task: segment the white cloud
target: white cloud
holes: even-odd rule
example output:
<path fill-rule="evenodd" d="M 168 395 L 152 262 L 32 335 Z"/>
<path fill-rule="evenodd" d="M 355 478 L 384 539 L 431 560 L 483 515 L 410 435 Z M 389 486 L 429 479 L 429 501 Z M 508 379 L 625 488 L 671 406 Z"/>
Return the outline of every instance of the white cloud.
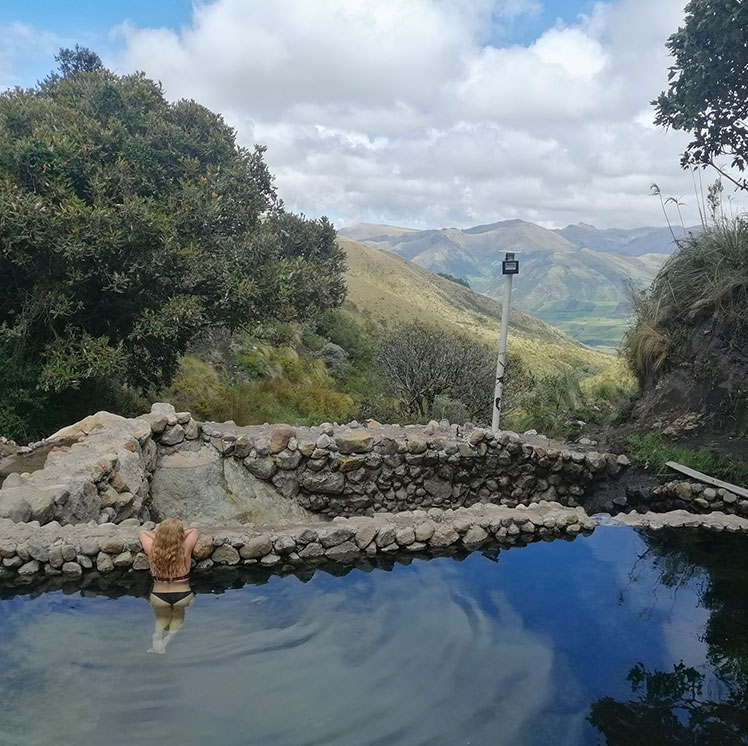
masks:
<path fill-rule="evenodd" d="M 192 97 L 224 113 L 244 144 L 267 143 L 267 159 L 287 206 L 310 215 L 328 214 L 339 224 L 368 220 L 419 226 L 461 225 L 517 217 L 555 225 L 584 220 L 601 226 L 661 223 L 658 206 L 648 195 L 650 182 L 657 181 L 665 193 L 688 197 L 691 179 L 678 168 L 678 156 L 688 138 L 653 127 L 649 102 L 665 85 L 668 57 L 663 43 L 682 21 L 684 0 L 622 0 L 600 3 L 573 25 L 555 25 L 528 46 L 499 46 L 503 24 L 539 10 L 538 0 L 314 0 L 219 0 L 195 5 L 191 25 L 179 31 L 120 27 L 125 52 L 113 62 L 123 71 L 137 68 L 162 81 L 169 97 Z M 696 219 L 695 204 L 687 218 Z"/>
<path fill-rule="evenodd" d="M 4 25 L 0 24 L 0 90 L 26 83 L 19 74 L 18 66 L 20 60 L 30 61 L 44 59 L 47 63 L 63 44 L 61 38 L 51 32 L 41 31 L 26 23 L 19 21 L 15 21 Z"/>

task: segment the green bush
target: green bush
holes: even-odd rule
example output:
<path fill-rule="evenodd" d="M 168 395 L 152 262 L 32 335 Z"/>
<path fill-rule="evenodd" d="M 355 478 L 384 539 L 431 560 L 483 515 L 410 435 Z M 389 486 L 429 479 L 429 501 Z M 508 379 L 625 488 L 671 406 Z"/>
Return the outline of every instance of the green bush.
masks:
<path fill-rule="evenodd" d="M 635 294 L 635 320 L 624 339 L 623 352 L 631 368 L 641 382 L 655 379 L 667 368 L 688 359 L 690 338 L 694 324 L 710 316 L 720 325 L 730 329 L 736 346 L 745 348 L 748 343 L 748 218 L 738 217 L 733 220 L 718 220 L 714 226 L 700 234 L 685 239 L 659 272 L 649 290 Z"/>
<path fill-rule="evenodd" d="M 85 401 L 84 414 L 103 405 L 92 392 L 119 387 L 145 394 L 170 382 L 182 354 L 198 332 L 214 327 L 229 329 L 274 318 L 297 319 L 340 305 L 345 295 L 344 256 L 328 220 L 310 220 L 287 213 L 277 196 L 260 146 L 251 151 L 236 145 L 234 132 L 219 116 L 193 101 L 168 102 L 159 84 L 140 73 L 120 76 L 104 68 L 96 54 L 79 48 L 60 52 L 60 70 L 31 90 L 11 89 L 0 93 L 0 344 L 5 354 L 4 365 L 24 373 L 6 378 L 15 388 L 0 395 L 0 409 L 7 431 L 33 436 L 79 416 L 78 406 Z"/>

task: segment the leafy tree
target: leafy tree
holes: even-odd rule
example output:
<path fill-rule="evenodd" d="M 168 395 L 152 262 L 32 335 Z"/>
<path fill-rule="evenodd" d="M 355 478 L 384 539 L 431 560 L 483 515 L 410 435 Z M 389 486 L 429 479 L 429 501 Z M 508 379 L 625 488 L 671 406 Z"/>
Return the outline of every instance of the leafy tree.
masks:
<path fill-rule="evenodd" d="M 335 243 L 334 229 L 326 219 L 311 220 L 285 212 L 259 146 L 251 150 L 236 145 L 234 132 L 219 115 L 192 101 L 167 102 L 160 86 L 140 73 L 119 76 L 104 68 L 93 51 L 77 47 L 58 54 L 59 70 L 32 90 L 17 89 L 0 94 L 0 346 L 5 365 L 26 372 L 22 386 L 0 392 L 0 430 L 10 428 L 9 435 L 37 435 L 41 426 L 23 401 L 46 400 L 44 408 L 60 421 L 104 404 L 85 394 L 107 388 L 146 392 L 169 381 L 189 340 L 208 327 L 233 328 L 279 316 L 290 321 L 340 304 L 344 296 L 344 255 Z"/>
<path fill-rule="evenodd" d="M 682 157 L 681 163 L 684 167 L 711 165 L 741 189 L 748 189 L 748 179 L 733 178 L 713 162 L 720 156 L 730 156 L 731 166 L 743 173 L 748 162 L 748 4 L 742 0 L 692 0 L 686 7 L 685 25 L 668 38 L 666 45 L 675 60 L 668 73 L 668 87 L 653 103 L 656 108 L 655 123 L 691 133 L 693 138 Z"/>

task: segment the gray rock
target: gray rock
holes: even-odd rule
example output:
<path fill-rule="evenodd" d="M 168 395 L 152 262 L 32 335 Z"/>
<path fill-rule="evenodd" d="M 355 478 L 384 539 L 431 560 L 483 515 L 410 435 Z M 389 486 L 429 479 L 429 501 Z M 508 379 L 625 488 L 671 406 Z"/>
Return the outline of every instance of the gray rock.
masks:
<path fill-rule="evenodd" d="M 147 555 L 143 552 L 137 552 L 133 558 L 132 566 L 135 571 L 149 570 L 150 566 L 149 561 Z"/>
<path fill-rule="evenodd" d="M 345 485 L 345 476 L 339 472 L 330 473 L 318 472 L 316 473 L 307 471 L 301 476 L 300 483 L 303 488 L 310 492 L 316 492 L 326 494 L 338 494 L 342 493 Z"/>
<path fill-rule="evenodd" d="M 31 517 L 31 508 L 25 498 L 25 494 L 27 491 L 25 487 L 12 488 L 0 490 L 0 518 L 6 518 L 18 523 L 30 521 Z"/>
<path fill-rule="evenodd" d="M 189 419 L 183 426 L 185 439 L 190 440 L 196 440 L 199 436 L 199 427 L 197 422 L 193 419 Z"/>
<path fill-rule="evenodd" d="M 397 528 L 393 524 L 385 523 L 380 526 L 375 539 L 377 546 L 381 548 L 389 545 L 395 543 Z"/>
<path fill-rule="evenodd" d="M 281 557 L 275 554 L 268 554 L 260 559 L 260 564 L 265 567 L 273 567 L 281 562 Z"/>
<path fill-rule="evenodd" d="M 436 477 L 431 477 L 431 478 L 424 480 L 423 486 L 428 493 L 435 497 L 445 500 L 451 497 L 452 493 L 452 485 L 449 481 Z"/>
<path fill-rule="evenodd" d="M 161 443 L 168 446 L 172 446 L 182 442 L 185 438 L 185 432 L 183 426 L 176 424 L 166 428 L 160 438 Z"/>
<path fill-rule="evenodd" d="M 15 556 L 16 552 L 16 546 L 15 542 L 5 539 L 0 539 L 0 558 L 10 557 Z"/>
<path fill-rule="evenodd" d="M 473 525 L 468 529 L 463 538 L 464 545 L 468 548 L 475 548 L 479 547 L 487 541 L 489 537 L 488 533 L 481 527 L 477 525 Z"/>
<path fill-rule="evenodd" d="M 320 557 L 324 555 L 325 551 L 321 544 L 315 542 L 311 542 L 298 552 L 299 556 L 304 559 L 312 559 Z"/>
<path fill-rule="evenodd" d="M 133 562 L 133 554 L 129 551 L 124 551 L 119 554 L 113 559 L 113 563 L 115 567 L 120 568 L 126 568 L 131 566 Z"/>
<path fill-rule="evenodd" d="M 452 545 L 460 538 L 458 533 L 448 525 L 439 525 L 435 530 L 430 540 L 430 546 L 437 548 L 443 548 Z"/>
<path fill-rule="evenodd" d="M 109 554 L 103 552 L 99 552 L 96 559 L 96 567 L 99 572 L 103 574 L 109 573 L 114 569 L 114 565 L 112 559 Z"/>
<path fill-rule="evenodd" d="M 302 458 L 301 453 L 297 450 L 292 451 L 288 450 L 284 450 L 276 455 L 275 459 L 277 467 L 284 470 L 293 470 L 298 466 Z"/>
<path fill-rule="evenodd" d="M 254 444 L 253 439 L 243 435 L 241 435 L 236 439 L 234 446 L 234 451 L 233 453 L 234 457 L 241 460 L 249 456 Z"/>
<path fill-rule="evenodd" d="M 289 554 L 296 549 L 296 542 L 291 536 L 279 536 L 274 543 L 274 549 L 277 554 L 282 555 Z"/>
<path fill-rule="evenodd" d="M 431 539 L 434 533 L 437 524 L 431 520 L 425 520 L 416 524 L 414 528 L 415 533 L 415 537 L 418 542 L 425 542 Z"/>
<path fill-rule="evenodd" d="M 246 542 L 239 550 L 240 556 L 245 559 L 261 557 L 271 553 L 273 548 L 271 537 L 268 535 L 261 535 L 248 539 Z"/>
<path fill-rule="evenodd" d="M 299 494 L 300 488 L 298 479 L 294 471 L 279 471 L 271 480 L 273 485 L 281 496 L 287 500 L 291 500 Z"/>
<path fill-rule="evenodd" d="M 51 567 L 57 569 L 61 568 L 65 561 L 62 555 L 62 546 L 52 546 L 49 550 L 49 556 L 48 560 Z"/>
<path fill-rule="evenodd" d="M 99 549 L 100 551 L 108 554 L 117 555 L 123 552 L 125 548 L 124 540 L 118 536 L 103 537 L 99 543 Z"/>
<path fill-rule="evenodd" d="M 49 547 L 40 540 L 32 537 L 27 544 L 27 550 L 30 557 L 43 563 L 49 561 Z"/>
<path fill-rule="evenodd" d="M 396 543 L 400 546 L 407 546 L 411 544 L 415 541 L 415 530 L 409 526 L 398 529 L 395 536 Z"/>
<path fill-rule="evenodd" d="M 277 468 L 274 460 L 269 458 L 256 458 L 248 457 L 244 459 L 244 465 L 250 472 L 252 474 L 259 479 L 268 480 L 275 474 Z"/>
<path fill-rule="evenodd" d="M 165 416 L 168 418 L 174 417 L 176 421 L 176 411 L 173 405 L 169 403 L 161 402 L 157 402 L 152 404 L 151 409 L 151 414 L 157 414 Z"/>
<path fill-rule="evenodd" d="M 84 570 L 88 569 L 92 569 L 93 563 L 90 556 L 85 555 L 81 554 L 76 557 L 76 561 Z"/>
<path fill-rule="evenodd" d="M 211 558 L 215 564 L 228 565 L 235 565 L 239 563 L 240 559 L 240 554 L 234 547 L 225 544 L 215 548 Z"/>
<path fill-rule="evenodd" d="M 325 556 L 330 559 L 337 562 L 346 562 L 356 558 L 359 556 L 359 549 L 353 541 L 347 541 L 328 548 L 325 552 Z"/>
<path fill-rule="evenodd" d="M 76 562 L 70 561 L 63 564 L 61 568 L 62 574 L 72 577 L 80 577 L 83 571 L 82 567 Z"/>
<path fill-rule="evenodd" d="M 22 576 L 32 576 L 36 574 L 40 571 L 41 567 L 40 562 L 34 559 L 33 559 L 21 565 L 18 569 L 18 574 Z"/>
<path fill-rule="evenodd" d="M 415 434 L 408 435 L 407 449 L 410 454 L 417 454 L 424 453 L 428 447 L 428 442 L 425 437 Z"/>
<path fill-rule="evenodd" d="M 83 555 L 93 556 L 98 554 L 100 550 L 99 541 L 97 538 L 90 537 L 86 537 L 81 540 L 80 550 Z"/>
<path fill-rule="evenodd" d="M 7 568 L 12 569 L 18 568 L 24 564 L 24 560 L 18 555 L 12 555 L 14 556 L 4 557 L 2 561 L 2 565 Z"/>
<path fill-rule="evenodd" d="M 378 525 L 372 521 L 356 528 L 355 541 L 359 548 L 363 549 L 373 541 L 379 529 Z"/>
<path fill-rule="evenodd" d="M 318 532 L 314 529 L 306 528 L 296 535 L 297 544 L 298 543 L 305 545 L 313 542 L 317 542 L 318 538 Z"/>
<path fill-rule="evenodd" d="M 318 437 L 316 441 L 316 445 L 317 449 L 324 450 L 331 450 L 337 448 L 336 441 L 328 434 L 324 433 Z"/>
<path fill-rule="evenodd" d="M 342 543 L 354 537 L 355 533 L 353 529 L 347 527 L 336 525 L 324 526 L 317 529 L 318 539 L 319 543 L 327 549 Z"/>

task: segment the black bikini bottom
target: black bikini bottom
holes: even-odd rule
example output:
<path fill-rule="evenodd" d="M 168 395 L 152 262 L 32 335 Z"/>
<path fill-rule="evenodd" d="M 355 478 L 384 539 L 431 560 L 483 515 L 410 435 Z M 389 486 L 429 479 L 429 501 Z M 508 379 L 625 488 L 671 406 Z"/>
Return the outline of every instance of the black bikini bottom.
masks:
<path fill-rule="evenodd" d="M 160 592 L 152 591 L 152 595 L 168 604 L 173 605 L 193 594 L 191 589 L 186 591 L 174 592 Z"/>

